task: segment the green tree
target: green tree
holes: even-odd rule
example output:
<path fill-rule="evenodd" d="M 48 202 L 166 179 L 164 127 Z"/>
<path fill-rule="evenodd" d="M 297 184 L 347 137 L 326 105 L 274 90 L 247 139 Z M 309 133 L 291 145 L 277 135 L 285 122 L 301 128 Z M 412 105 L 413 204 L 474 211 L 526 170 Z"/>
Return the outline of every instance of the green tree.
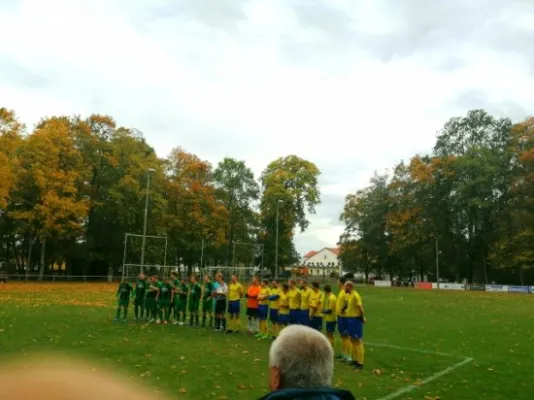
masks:
<path fill-rule="evenodd" d="M 311 162 L 293 155 L 282 157 L 270 163 L 261 175 L 262 193 L 260 204 L 260 215 L 262 226 L 261 238 L 265 251 L 265 265 L 274 266 L 275 261 L 277 210 L 279 215 L 278 221 L 279 227 L 279 266 L 290 266 L 299 261 L 293 242 L 294 230 L 298 227 L 302 233 L 309 227 L 309 221 L 306 215 L 315 213 L 315 208 L 320 202 L 320 192 L 318 188 L 318 179 L 320 172 L 316 165 Z"/>
<path fill-rule="evenodd" d="M 254 255 L 257 249 L 252 245 L 257 243 L 258 218 L 253 206 L 259 198 L 259 186 L 252 171 L 246 165 L 244 161 L 240 161 L 227 157 L 219 163 L 213 174 L 213 179 L 217 197 L 228 210 L 228 226 L 226 230 L 226 243 L 220 248 L 222 257 L 225 261 L 226 265 L 230 265 L 232 258 L 232 244 L 235 242 L 243 244 L 236 246 L 236 262 L 249 260 L 251 251 Z"/>

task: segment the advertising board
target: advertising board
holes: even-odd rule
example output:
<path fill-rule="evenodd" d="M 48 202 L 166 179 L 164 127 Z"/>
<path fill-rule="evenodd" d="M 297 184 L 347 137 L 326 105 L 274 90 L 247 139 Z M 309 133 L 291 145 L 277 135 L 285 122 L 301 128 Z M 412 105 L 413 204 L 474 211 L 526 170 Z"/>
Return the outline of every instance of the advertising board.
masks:
<path fill-rule="evenodd" d="M 379 287 L 391 287 L 391 281 L 377 280 L 374 281 L 374 286 Z"/>
<path fill-rule="evenodd" d="M 446 290 L 466 290 L 465 286 L 464 284 L 452 283 L 440 283 L 439 285 L 439 289 Z M 437 284 L 436 287 L 437 289 Z"/>
<path fill-rule="evenodd" d="M 508 288 L 510 293 L 530 293 L 530 287 L 528 286 L 509 286 Z"/>
<path fill-rule="evenodd" d="M 475 291 L 485 291 L 486 289 L 486 285 L 482 284 L 468 284 L 470 285 L 466 285 L 466 287 L 468 290 Z"/>
<path fill-rule="evenodd" d="M 431 290 L 432 288 L 432 283 L 430 282 L 417 282 L 416 285 L 417 288 L 420 289 L 427 290 Z"/>
<path fill-rule="evenodd" d="M 508 292 L 508 286 L 506 285 L 486 285 L 486 291 L 491 292 Z"/>

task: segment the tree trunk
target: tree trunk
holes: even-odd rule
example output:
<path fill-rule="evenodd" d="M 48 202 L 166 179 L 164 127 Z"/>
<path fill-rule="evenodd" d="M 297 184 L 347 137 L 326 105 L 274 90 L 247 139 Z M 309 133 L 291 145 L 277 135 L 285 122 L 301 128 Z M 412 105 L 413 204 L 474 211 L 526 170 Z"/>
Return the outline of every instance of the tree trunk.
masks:
<path fill-rule="evenodd" d="M 524 286 L 524 270 L 522 264 L 519 268 L 519 272 L 520 282 L 521 286 Z"/>
<path fill-rule="evenodd" d="M 487 265 L 486 258 L 487 257 L 483 256 L 483 267 L 484 283 L 487 284 L 488 284 L 488 280 Z"/>
<path fill-rule="evenodd" d="M 29 246 L 27 262 L 26 267 L 25 276 L 25 280 L 27 281 L 29 276 L 29 272 L 31 267 L 31 261 L 32 251 L 34 240 L 35 239 L 31 236 L 30 235 L 29 242 Z"/>
<path fill-rule="evenodd" d="M 46 238 L 43 238 L 41 242 L 41 251 L 40 264 L 40 268 L 38 280 L 41 281 L 42 281 L 44 275 L 45 263 L 45 254 L 46 242 Z"/>

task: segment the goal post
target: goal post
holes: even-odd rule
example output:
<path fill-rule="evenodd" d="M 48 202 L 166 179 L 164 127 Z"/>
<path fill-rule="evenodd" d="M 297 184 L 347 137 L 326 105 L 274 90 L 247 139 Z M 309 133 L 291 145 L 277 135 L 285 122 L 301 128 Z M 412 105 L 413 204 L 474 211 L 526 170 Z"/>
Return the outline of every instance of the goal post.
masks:
<path fill-rule="evenodd" d="M 169 274 L 169 268 L 166 264 L 167 250 L 168 240 L 166 236 L 159 236 L 145 235 L 145 247 L 144 262 L 141 266 L 143 235 L 130 233 L 126 233 L 124 240 L 124 247 L 122 271 L 122 280 L 128 280 L 135 279 L 140 272 L 144 272 L 148 275 L 153 274 L 164 276 L 165 273 Z"/>

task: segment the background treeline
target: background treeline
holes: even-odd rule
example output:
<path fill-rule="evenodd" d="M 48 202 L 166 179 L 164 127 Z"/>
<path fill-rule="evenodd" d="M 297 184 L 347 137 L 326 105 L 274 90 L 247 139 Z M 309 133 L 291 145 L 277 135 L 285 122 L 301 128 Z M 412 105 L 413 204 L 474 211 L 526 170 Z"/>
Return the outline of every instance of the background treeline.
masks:
<path fill-rule="evenodd" d="M 451 118 L 438 133 L 435 145 L 430 154 L 414 156 L 409 162 L 402 162 L 395 166 L 390 174 L 373 176 L 368 187 L 347 196 L 342 217 L 346 227 L 341 239 L 342 257 L 344 264 L 367 274 L 372 271 L 378 274 L 404 278 L 419 275 L 435 280 L 436 241 L 439 249 L 440 277 L 454 281 L 513 283 L 534 283 L 534 166 L 534 117 L 514 125 L 508 118 L 495 118 L 483 110 L 472 110 L 465 117 Z"/>
<path fill-rule="evenodd" d="M 92 115 L 87 118 L 61 116 L 42 119 L 30 133 L 11 110 L 0 108 L 0 260 L 8 273 L 46 274 L 59 265 L 65 265 L 67 275 L 106 275 L 109 268 L 118 271 L 123 262 L 124 233 L 142 233 L 147 179 L 150 174 L 147 234 L 168 236 L 167 265 L 198 266 L 200 261 L 201 247 L 204 242 L 204 265 L 233 265 L 233 242 L 243 243 L 236 245 L 236 263 L 258 265 L 264 248 L 263 261 L 266 268 L 273 268 L 274 262 L 276 216 L 279 208 L 279 266 L 287 266 L 297 262 L 299 257 L 293 243 L 293 235 L 297 227 L 304 231 L 309 225 L 305 212 L 313 213 L 321 198 L 316 184 L 320 172 L 314 164 L 293 155 L 276 159 L 268 165 L 258 180 L 243 161 L 226 158 L 214 167 L 208 162 L 178 147 L 172 150 L 166 158 L 159 158 L 138 130 L 119 127 L 110 116 Z M 145 264 L 163 264 L 162 242 L 155 240 L 147 240 Z M 141 240 L 132 240 L 128 253 L 128 263 L 139 263 Z"/>

